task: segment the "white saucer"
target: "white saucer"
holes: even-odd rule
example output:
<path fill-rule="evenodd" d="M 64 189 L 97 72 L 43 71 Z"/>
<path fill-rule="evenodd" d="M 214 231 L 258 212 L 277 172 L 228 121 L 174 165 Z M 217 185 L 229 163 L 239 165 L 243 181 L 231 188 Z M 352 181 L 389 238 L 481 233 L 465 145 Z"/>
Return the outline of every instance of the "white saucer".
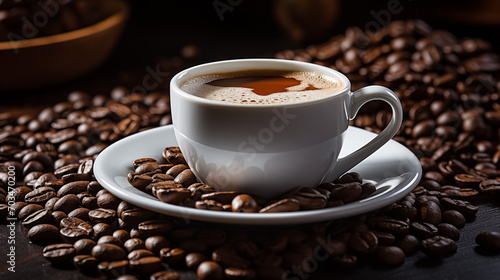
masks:
<path fill-rule="evenodd" d="M 127 183 L 127 174 L 132 171 L 132 163 L 135 159 L 146 157 L 161 159 L 161 153 L 166 146 L 177 146 L 172 125 L 152 129 L 132 135 L 114 143 L 101 152 L 95 161 L 94 170 L 95 177 L 104 188 L 121 199 L 140 207 L 171 216 L 182 218 L 187 222 L 191 220 L 230 224 L 261 225 L 281 225 L 309 223 L 332 220 L 364 213 L 381 208 L 404 197 L 417 185 L 422 175 L 422 171 L 419 161 L 414 154 L 402 145 L 392 140 L 387 143 L 376 152 L 355 167 L 351 171 L 359 172 L 364 179 L 376 181 L 377 191 L 370 197 L 341 206 L 326 209 L 278 213 L 238 213 L 203 210 L 163 203 L 154 197 L 136 189 Z M 349 127 L 343 149 L 340 155 L 353 151 L 376 136 L 375 134 L 356 127 Z"/>

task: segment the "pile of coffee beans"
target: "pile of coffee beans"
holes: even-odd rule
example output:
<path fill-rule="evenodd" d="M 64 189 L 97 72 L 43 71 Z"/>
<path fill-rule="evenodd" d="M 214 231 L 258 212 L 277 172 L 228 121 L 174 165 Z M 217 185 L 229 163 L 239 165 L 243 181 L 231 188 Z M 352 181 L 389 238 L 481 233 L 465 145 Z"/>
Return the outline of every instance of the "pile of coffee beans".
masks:
<path fill-rule="evenodd" d="M 104 16 L 98 6 L 99 2 L 95 0 L 44 1 L 26 0 L 5 0 L 0 2 L 0 41 L 16 41 L 52 35 L 75 30 L 91 25 L 103 19 Z"/>
<path fill-rule="evenodd" d="M 328 222 L 278 229 L 237 228 L 168 217 L 124 202 L 102 188 L 93 176 L 93 163 L 96 155 L 114 141 L 131 134 L 170 123 L 169 96 L 161 93 L 139 94 L 116 87 L 109 96 L 72 92 L 67 100 L 45 109 L 35 116 L 0 113 L 0 216 L 1 220 L 16 218 L 26 229 L 24 233 L 34 243 L 44 245 L 43 256 L 55 266 L 74 267 L 84 273 L 118 279 L 184 279 L 280 279 L 293 277 L 303 279 L 323 264 L 324 269 L 352 269 L 372 262 L 385 267 L 395 267 L 405 262 L 406 257 L 419 251 L 434 258 L 445 258 L 456 252 L 461 229 L 476 218 L 479 203 L 499 203 L 500 127 L 499 91 L 500 61 L 487 42 L 472 38 L 458 39 L 444 30 L 434 30 L 421 21 L 395 21 L 375 33 L 366 35 L 357 28 L 353 28 L 323 44 L 311 46 L 305 49 L 281 51 L 276 57 L 309 61 L 338 69 L 349 76 L 355 89 L 368 84 L 381 84 L 395 90 L 402 102 L 406 119 L 395 139 L 413 151 L 420 160 L 424 173 L 417 187 L 406 197 L 380 210 L 357 216 Z M 176 148 L 170 148 L 164 153 L 165 163 L 148 163 L 148 159 L 138 160 L 131 182 L 145 188 L 170 181 L 187 190 L 195 183 Z M 390 110 L 380 103 L 372 102 L 363 107 L 352 124 L 378 133 L 390 119 Z M 500 255 L 500 236 L 498 228 L 485 228 L 475 236 L 478 247 Z M 219 202 L 224 210 L 261 211 L 267 207 L 256 198 L 257 207 L 244 198 L 233 205 L 234 196 L 229 202 Z M 155 187 L 159 199 L 175 201 L 187 194 L 180 191 L 170 194 L 167 188 Z M 201 199 L 200 207 L 213 207 L 208 201 L 218 201 L 208 195 L 208 199 Z M 163 171 L 157 174 L 145 175 L 152 166 Z M 331 193 L 335 190 L 321 187 L 315 190 L 325 197 L 325 189 Z M 203 197 L 205 185 L 196 193 Z M 178 174 L 166 174 L 173 169 Z"/>
<path fill-rule="evenodd" d="M 130 184 L 134 187 L 142 191 L 153 195 L 163 202 L 200 209 L 220 211 L 256 213 L 265 213 L 288 212 L 302 210 L 323 209 L 321 208 L 340 206 L 350 202 L 367 198 L 376 191 L 375 185 L 369 182 L 363 182 L 361 175 L 354 172 L 346 173 L 334 182 L 321 184 L 315 188 L 305 187 L 293 190 L 279 197 L 267 200 L 257 196 L 253 196 L 235 191 L 217 191 L 213 187 L 199 182 L 185 161 L 179 147 L 166 147 L 162 154 L 164 162 L 160 162 L 153 158 L 140 158 L 133 162 L 134 171 L 129 173 L 127 177 Z"/>

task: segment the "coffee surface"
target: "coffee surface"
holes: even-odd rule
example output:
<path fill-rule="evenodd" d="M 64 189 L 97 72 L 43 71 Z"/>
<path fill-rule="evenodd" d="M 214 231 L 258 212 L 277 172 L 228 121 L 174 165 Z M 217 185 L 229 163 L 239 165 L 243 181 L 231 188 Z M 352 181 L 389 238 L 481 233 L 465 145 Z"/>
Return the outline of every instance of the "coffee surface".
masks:
<path fill-rule="evenodd" d="M 181 84 L 181 89 L 193 95 L 211 100 L 230 103 L 243 104 L 284 104 L 304 102 L 320 99 L 337 93 L 343 89 L 344 85 L 341 81 L 336 78 L 318 73 L 313 71 L 291 71 L 269 70 L 255 70 L 251 71 L 247 71 L 211 74 L 194 77 Z"/>

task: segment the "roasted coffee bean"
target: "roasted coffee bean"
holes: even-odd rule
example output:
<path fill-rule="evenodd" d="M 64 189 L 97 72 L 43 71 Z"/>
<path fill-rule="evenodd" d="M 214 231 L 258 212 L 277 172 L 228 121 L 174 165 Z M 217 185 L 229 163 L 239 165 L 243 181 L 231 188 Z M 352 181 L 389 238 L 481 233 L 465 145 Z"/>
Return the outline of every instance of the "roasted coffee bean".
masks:
<path fill-rule="evenodd" d="M 91 181 L 87 186 L 87 192 L 91 194 L 92 195 L 96 195 L 99 191 L 103 189 L 101 185 L 96 181 Z"/>
<path fill-rule="evenodd" d="M 71 173 L 70 174 L 66 174 L 61 177 L 61 181 L 62 180 L 64 184 L 77 181 L 91 181 L 93 178 L 92 174 L 91 174 Z"/>
<path fill-rule="evenodd" d="M 18 214 L 18 218 L 22 220 L 23 220 L 28 216 L 33 213 L 39 210 L 44 209 L 44 207 L 38 204 L 28 204 L 24 203 L 26 204 L 19 210 Z"/>
<path fill-rule="evenodd" d="M 77 254 L 73 259 L 73 265 L 79 270 L 83 272 L 85 272 L 94 271 L 97 267 L 98 263 L 97 259 L 91 256 L 92 255 Z"/>
<path fill-rule="evenodd" d="M 146 249 L 145 244 L 143 240 L 138 238 L 130 238 L 124 242 L 124 248 L 128 251 L 126 252 L 131 252 L 135 250 L 142 249 Z"/>
<path fill-rule="evenodd" d="M 483 247 L 489 250 L 496 251 L 496 252 L 500 251 L 500 232 L 490 231 L 488 232 L 482 232 L 477 235 L 476 234 L 475 242 L 482 247 Z"/>
<path fill-rule="evenodd" d="M 244 268 L 250 268 L 250 262 L 241 256 L 237 253 L 236 249 L 230 246 L 225 246 L 223 245 L 213 251 L 211 257 L 213 261 L 215 261 L 223 266 L 227 267 Z"/>
<path fill-rule="evenodd" d="M 151 236 L 158 235 L 162 235 L 167 233 L 172 229 L 173 225 L 171 221 L 169 220 L 148 220 L 150 221 L 145 221 L 140 223 L 137 227 L 140 232 L 144 235 Z"/>
<path fill-rule="evenodd" d="M 457 199 L 449 198 L 441 198 L 441 202 L 444 207 L 451 210 L 455 210 L 461 213 L 467 218 L 473 218 L 475 217 L 478 210 L 478 207 L 471 204 L 470 202 Z"/>
<path fill-rule="evenodd" d="M 258 212 L 259 208 L 258 204 L 257 203 L 254 198 L 248 195 L 244 194 L 240 194 L 233 198 L 231 202 L 232 210 L 234 212 L 241 212 L 254 213 Z"/>
<path fill-rule="evenodd" d="M 162 248 L 159 252 L 159 255 L 162 261 L 170 266 L 177 267 L 184 264 L 185 262 L 186 251 L 182 249 L 178 248 L 174 248 L 164 247 L 166 248 Z"/>
<path fill-rule="evenodd" d="M 340 200 L 344 202 L 344 203 L 348 203 L 353 201 L 360 197 L 360 196 L 362 192 L 361 183 L 357 182 L 352 182 L 348 183 L 342 184 L 337 184 L 332 187 L 330 196 L 330 200 Z"/>
<path fill-rule="evenodd" d="M 95 240 L 83 238 L 85 239 L 80 239 L 76 241 L 73 245 L 76 251 L 76 254 L 79 255 L 90 255 L 92 249 L 96 244 Z"/>
<path fill-rule="evenodd" d="M 185 263 L 187 268 L 194 269 L 198 267 L 201 263 L 208 260 L 208 258 L 206 255 L 199 253 L 194 252 L 186 254 L 185 259 Z"/>
<path fill-rule="evenodd" d="M 349 254 L 346 254 L 342 255 L 334 255 L 330 257 L 331 261 L 336 265 L 340 266 L 342 268 L 347 269 L 351 269 L 355 267 L 358 263 L 358 259 L 355 255 Z"/>
<path fill-rule="evenodd" d="M 190 186 L 192 184 L 197 182 L 197 180 L 194 174 L 191 170 L 192 169 L 186 169 L 181 172 L 175 177 L 174 182 L 177 183 L 182 184 L 183 187 L 186 188 Z"/>
<path fill-rule="evenodd" d="M 41 209 L 36 211 L 25 217 L 22 223 L 23 226 L 27 228 L 31 228 L 37 225 L 42 224 L 51 224 L 53 221 L 52 212 L 49 210 L 45 209 Z"/>
<path fill-rule="evenodd" d="M 54 189 L 50 187 L 40 187 L 26 194 L 24 199 L 26 203 L 34 203 L 43 205 L 47 201 L 51 198 L 56 196 L 56 193 Z"/>
<path fill-rule="evenodd" d="M 97 244 L 113 244 L 118 246 L 123 247 L 123 242 L 120 240 L 116 238 L 111 235 L 104 235 L 98 238 L 100 239 L 97 240 Z"/>
<path fill-rule="evenodd" d="M 412 254 L 418 250 L 420 246 L 420 242 L 416 236 L 412 235 L 406 235 L 397 242 L 398 247 L 400 247 L 406 255 L 408 255 Z"/>
<path fill-rule="evenodd" d="M 111 225 L 104 223 L 97 223 L 92 227 L 93 229 L 93 236 L 96 240 L 106 235 L 111 235 L 113 231 L 113 229 L 111 226 Z"/>
<path fill-rule="evenodd" d="M 145 239 L 144 243 L 146 249 L 152 252 L 156 255 L 159 255 L 161 249 L 163 248 L 170 247 L 172 246 L 172 242 L 164 236 L 160 235 L 156 235 L 158 236 L 151 236 Z"/>
<path fill-rule="evenodd" d="M 91 210 L 88 214 L 89 218 L 92 223 L 106 223 L 110 224 L 114 222 L 116 220 L 117 216 L 116 211 L 110 209 L 98 208 L 97 209 Z"/>
<path fill-rule="evenodd" d="M 387 245 L 385 246 L 393 245 L 395 242 L 396 241 L 396 237 L 392 234 L 384 232 L 373 230 L 370 231 L 376 236 L 378 241 L 380 245 Z"/>
<path fill-rule="evenodd" d="M 387 246 L 377 251 L 376 256 L 377 260 L 381 263 L 388 266 L 395 267 L 393 266 L 398 266 L 404 263 L 405 259 L 405 254 L 403 250 L 398 247 L 394 246 Z"/>
<path fill-rule="evenodd" d="M 52 211 L 61 211 L 67 214 L 76 208 L 78 208 L 80 204 L 80 200 L 77 195 L 73 194 L 68 194 L 58 199 L 54 205 L 52 209 Z"/>
<path fill-rule="evenodd" d="M 119 230 L 115 230 L 112 235 L 114 237 L 121 241 L 123 245 L 127 240 L 131 239 L 130 238 L 130 233 L 125 230 L 121 229 L 117 229 Z"/>
<path fill-rule="evenodd" d="M 149 257 L 144 257 L 137 259 L 133 259 L 129 261 L 129 264 L 132 271 L 139 274 L 144 275 L 149 275 L 159 270 L 161 266 L 161 259 L 155 256 L 147 256 Z"/>
<path fill-rule="evenodd" d="M 479 185 L 479 189 L 481 193 L 487 196 L 496 196 L 500 195 L 500 180 L 496 179 L 494 180 L 486 180 L 482 181 Z"/>
<path fill-rule="evenodd" d="M 81 207 L 73 210 L 66 215 L 69 217 L 75 217 L 85 221 L 90 221 L 88 214 L 90 211 L 90 209 L 89 209 Z"/>
<path fill-rule="evenodd" d="M 440 223 L 442 219 L 442 215 L 440 205 L 437 203 L 433 201 L 424 201 L 419 207 L 419 215 L 421 219 L 424 223 L 430 223 L 436 225 Z"/>
<path fill-rule="evenodd" d="M 448 188 L 450 189 L 446 189 L 443 191 L 448 197 L 452 198 L 470 201 L 478 198 L 479 193 L 477 190 L 469 188 L 458 188 L 456 189 L 452 188 Z"/>
<path fill-rule="evenodd" d="M 298 201 L 301 209 L 305 210 L 318 209 L 325 207 L 327 201 L 327 197 L 322 194 L 318 191 L 314 189 L 310 188 L 302 188 L 288 195 L 288 197 L 294 199 Z"/>
<path fill-rule="evenodd" d="M 174 271 L 159 271 L 152 274 L 151 273 L 150 280 L 176 280 L 180 279 L 180 276 L 178 272 Z"/>
<path fill-rule="evenodd" d="M 92 248 L 91 255 L 100 261 L 115 261 L 122 260 L 126 259 L 126 254 L 124 250 L 118 246 L 113 244 L 97 244 Z"/>
<path fill-rule="evenodd" d="M 128 273 L 129 267 L 129 261 L 127 260 L 116 260 L 114 261 L 101 261 L 99 262 L 97 267 L 100 274 L 108 278 L 115 277 L 119 275 L 123 275 Z"/>
<path fill-rule="evenodd" d="M 449 238 L 455 241 L 457 241 L 458 240 L 460 236 L 460 232 L 459 231 L 454 225 L 446 223 L 440 223 L 442 224 L 438 224 L 437 227 L 439 235 Z"/>
<path fill-rule="evenodd" d="M 129 252 L 128 256 L 126 257 L 130 260 L 137 260 L 141 258 L 152 256 L 154 256 L 156 255 L 152 253 L 154 252 L 144 249 L 139 249 Z"/>
<path fill-rule="evenodd" d="M 465 226 L 466 222 L 466 220 L 464 216 L 459 212 L 455 210 L 446 210 L 448 211 L 444 211 L 442 217 L 442 221 L 446 223 L 451 224 L 458 228 L 462 228 Z"/>
<path fill-rule="evenodd" d="M 85 192 L 89 183 L 89 181 L 73 181 L 75 182 L 70 182 L 64 185 L 58 190 L 57 195 L 59 197 L 66 196 L 64 195 L 71 194 L 78 194 L 82 192 Z"/>
<path fill-rule="evenodd" d="M 440 236 L 439 235 L 423 240 L 421 243 L 421 250 L 427 255 L 431 257 L 438 257 L 436 258 L 446 257 L 453 254 L 457 251 L 457 244 L 453 240 L 446 237 Z"/>
<path fill-rule="evenodd" d="M 288 199 L 283 199 L 269 205 L 259 210 L 259 213 L 268 213 L 285 212 L 289 212 L 298 211 L 300 207 L 300 203 L 295 199 L 291 198 L 286 198 Z"/>
<path fill-rule="evenodd" d="M 166 174 L 171 176 L 175 178 L 176 177 L 183 171 L 190 168 L 189 167 L 187 164 L 177 164 L 170 168 L 166 173 Z"/>
<path fill-rule="evenodd" d="M 370 231 L 360 231 L 352 234 L 349 240 L 349 244 L 355 251 L 363 254 L 367 254 L 373 252 L 376 248 L 378 245 L 378 240 L 376 236 Z"/>
<path fill-rule="evenodd" d="M 233 199 L 240 194 L 235 191 L 216 191 L 218 192 L 214 192 L 203 194 L 201 197 L 202 200 L 212 200 L 222 204 L 231 204 Z"/>
<path fill-rule="evenodd" d="M 61 220 L 60 225 L 60 232 L 61 236 L 65 241 L 74 243 L 76 240 L 84 238 L 90 238 L 93 233 L 93 227 L 83 220 L 75 217 L 68 217 Z"/>
<path fill-rule="evenodd" d="M 59 228 L 55 227 L 54 225 L 48 224 L 39 224 L 34 226 L 29 230 L 27 235 L 29 240 L 34 243 L 46 243 L 56 241 L 60 239 L 59 232 Z"/>
<path fill-rule="evenodd" d="M 184 201 L 191 196 L 191 192 L 188 189 L 184 188 L 161 188 L 155 191 L 154 192 L 156 197 L 163 202 L 173 204 L 178 204 Z"/>
<path fill-rule="evenodd" d="M 117 209 L 118 206 L 121 202 L 121 200 L 115 196 L 108 192 L 106 192 L 100 195 L 96 195 L 97 197 L 97 204 L 100 208 L 111 209 Z"/>
<path fill-rule="evenodd" d="M 218 202 L 214 200 L 203 200 L 199 201 L 196 201 L 195 204 L 195 208 L 200 209 L 210 210 L 215 211 L 222 211 L 223 209 L 223 204 Z"/>
<path fill-rule="evenodd" d="M 204 280 L 207 279 L 211 279 L 215 280 L 224 278 L 224 273 L 222 268 L 217 262 L 211 261 L 204 261 L 198 266 L 197 271 L 197 275 L 200 279 Z"/>
<path fill-rule="evenodd" d="M 53 220 L 55 225 L 59 225 L 61 220 L 67 217 L 67 216 L 64 212 L 60 211 L 54 211 L 53 213 L 52 211 Z"/>
<path fill-rule="evenodd" d="M 437 227 L 433 224 L 424 222 L 421 223 L 417 222 L 412 222 L 410 225 L 410 229 L 412 234 L 420 238 L 420 239 L 424 239 L 432 237 L 437 235 L 438 231 Z"/>
<path fill-rule="evenodd" d="M 73 245 L 65 243 L 55 243 L 57 244 L 53 244 L 46 246 L 43 250 L 43 255 L 49 262 L 57 264 L 70 262 L 75 255 L 76 255 L 76 251 Z"/>
<path fill-rule="evenodd" d="M 374 217 L 376 218 L 372 218 L 367 221 L 369 225 L 375 229 L 386 232 L 390 233 L 396 236 L 402 236 L 408 234 L 409 230 L 409 225 L 405 222 L 400 220 L 387 217 Z"/>
<path fill-rule="evenodd" d="M 163 154 L 162 155 L 165 160 L 169 163 L 174 164 L 186 164 L 186 162 L 183 155 L 178 147 L 168 147 L 163 150 Z"/>
<path fill-rule="evenodd" d="M 478 189 L 479 185 L 483 180 L 482 178 L 469 174 L 456 174 L 454 178 L 457 185 L 458 186 L 462 188 L 473 188 Z"/>
<path fill-rule="evenodd" d="M 224 273 L 225 277 L 228 279 L 255 279 L 257 274 L 255 270 L 251 269 L 244 269 L 228 267 L 229 268 L 225 268 Z"/>

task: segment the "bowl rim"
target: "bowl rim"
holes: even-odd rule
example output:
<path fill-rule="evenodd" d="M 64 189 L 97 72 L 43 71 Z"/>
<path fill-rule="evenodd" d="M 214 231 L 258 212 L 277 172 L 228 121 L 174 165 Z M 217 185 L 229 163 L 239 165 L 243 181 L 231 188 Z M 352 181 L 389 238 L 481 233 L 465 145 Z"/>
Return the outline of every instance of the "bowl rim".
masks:
<path fill-rule="evenodd" d="M 98 33 L 115 26 L 125 21 L 129 14 L 130 8 L 127 2 L 123 0 L 107 0 L 105 2 L 115 6 L 114 10 L 111 15 L 91 25 L 71 31 L 48 36 L 16 41 L 6 41 L 0 42 L 0 50 L 16 50 L 16 52 L 21 49 L 46 45 L 69 41 Z"/>

